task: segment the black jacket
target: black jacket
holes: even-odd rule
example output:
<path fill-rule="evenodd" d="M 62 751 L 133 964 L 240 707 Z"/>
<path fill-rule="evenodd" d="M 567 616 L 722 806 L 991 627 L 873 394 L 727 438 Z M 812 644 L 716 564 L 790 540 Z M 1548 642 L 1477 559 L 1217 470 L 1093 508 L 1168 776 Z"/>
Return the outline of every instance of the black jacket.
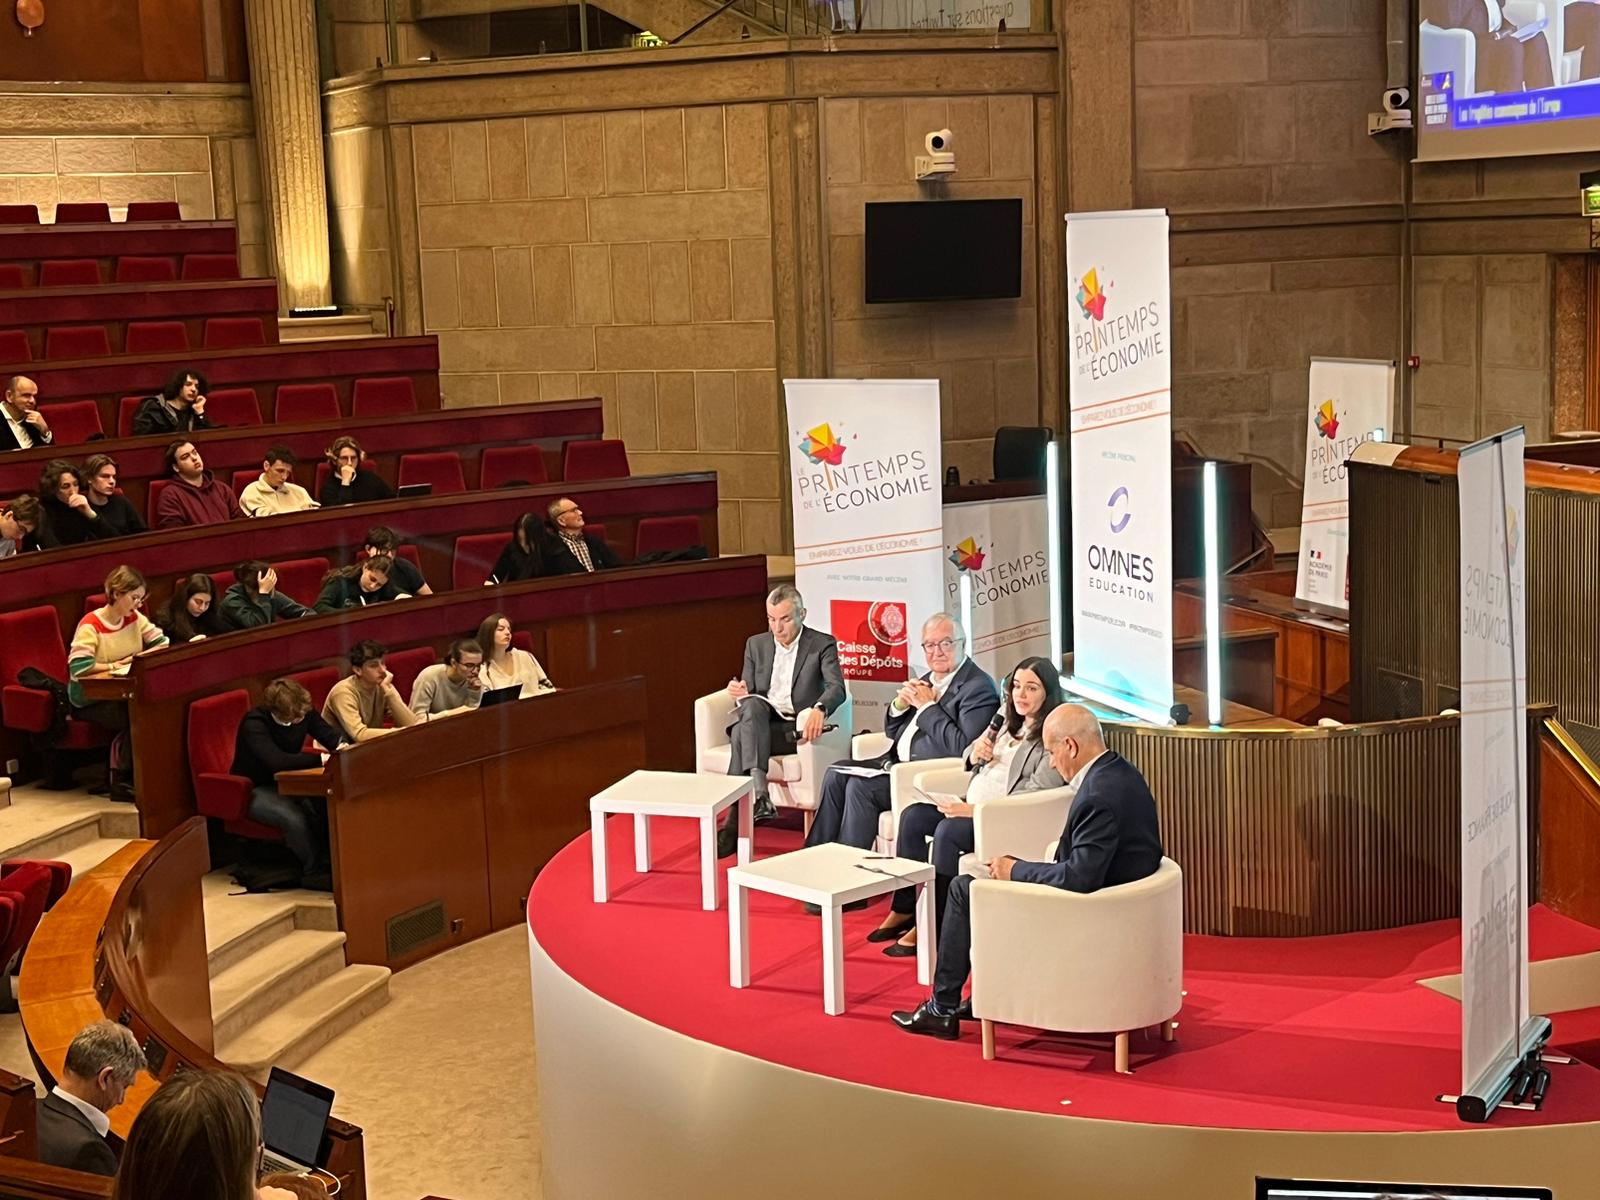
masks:
<path fill-rule="evenodd" d="M 544 557 L 538 541 L 533 542 L 531 549 L 524 551 L 513 535 L 502 551 L 491 572 L 496 581 L 503 583 L 527 580 L 551 573 L 542 569 Z"/>
<path fill-rule="evenodd" d="M 341 732 L 327 722 L 314 708 L 300 721 L 287 726 L 279 723 L 265 705 L 252 708 L 242 720 L 236 735 L 235 754 L 229 773 L 250 779 L 254 786 L 273 786 L 278 771 L 312 769 L 322 766 L 320 754 L 306 752 L 303 747 L 308 736 L 330 753 L 346 740 Z"/>
<path fill-rule="evenodd" d="M 97 522 L 109 531 L 102 536 L 115 537 L 147 532 L 148 527 L 137 509 L 122 494 L 113 494 L 104 505 L 95 505 L 90 499 L 98 518 Z"/>
<path fill-rule="evenodd" d="M 169 406 L 160 394 L 145 399 L 135 412 L 132 429 L 135 436 L 185 433 L 212 428 L 211 422 L 205 416 L 195 414 L 192 408 L 184 408 L 180 413 Z"/>
<path fill-rule="evenodd" d="M 324 614 L 396 599 L 401 593 L 392 578 L 381 588 L 373 592 L 363 592 L 360 586 L 360 575 L 351 576 L 338 575 L 325 582 L 314 606 L 315 613 Z"/>
<path fill-rule="evenodd" d="M 584 567 L 568 545 L 567 540 L 559 535 L 552 535 L 545 539 L 540 549 L 542 564 L 537 572 L 539 576 L 552 576 L 579 573 L 584 573 Z M 582 539 L 588 547 L 590 555 L 596 570 L 622 566 L 621 560 L 603 539 L 585 534 Z"/>
<path fill-rule="evenodd" d="M 40 1162 L 53 1166 L 105 1176 L 115 1176 L 118 1165 L 118 1155 L 107 1140 L 98 1134 L 85 1115 L 68 1102 L 51 1093 L 37 1103 L 38 1158 Z"/>
<path fill-rule="evenodd" d="M 213 637 L 232 632 L 234 627 L 227 624 L 223 617 L 220 602 L 215 601 L 200 618 L 189 618 L 188 624 L 192 627 L 192 632 L 188 627 L 180 629 L 172 614 L 173 605 L 182 603 L 175 598 L 155 613 L 152 619 L 168 636 L 172 645 L 183 644 L 198 635 Z"/>
<path fill-rule="evenodd" d="M 1083 894 L 1145 878 L 1158 870 L 1163 855 L 1155 800 L 1139 770 L 1113 751 L 1107 751 L 1089 767 L 1072 801 L 1053 863 L 1015 862 L 1010 876 L 1014 881 L 1044 884 Z"/>
<path fill-rule="evenodd" d="M 360 502 L 368 502 L 394 499 L 395 493 L 381 477 L 369 471 L 358 469 L 350 484 L 346 485 L 340 482 L 335 471 L 330 473 L 321 490 L 319 500 L 322 507 L 328 507 Z"/>
<path fill-rule="evenodd" d="M 278 590 L 264 597 L 257 593 L 247 593 L 243 585 L 236 582 L 225 593 L 220 606 L 223 620 L 229 628 L 237 630 L 264 626 L 280 620 L 291 619 L 311 615 L 311 611 Z"/>
<path fill-rule="evenodd" d="M 41 497 L 43 519 L 36 531 L 37 541 L 46 548 L 79 544 L 115 536 L 109 525 L 88 517 L 52 495 Z"/>

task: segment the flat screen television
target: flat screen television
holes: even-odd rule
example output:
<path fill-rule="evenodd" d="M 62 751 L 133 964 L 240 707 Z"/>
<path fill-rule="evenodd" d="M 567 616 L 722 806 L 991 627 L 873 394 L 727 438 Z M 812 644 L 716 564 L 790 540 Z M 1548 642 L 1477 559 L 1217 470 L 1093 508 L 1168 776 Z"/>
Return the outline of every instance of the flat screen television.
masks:
<path fill-rule="evenodd" d="M 1392 1197 L 1396 1200 L 1431 1200 L 1436 1196 L 1449 1200 L 1552 1200 L 1552 1191 L 1546 1188 L 1515 1186 L 1386 1183 L 1345 1181 L 1273 1179 L 1258 1177 L 1256 1183 L 1256 1200 L 1381 1200 Z"/>
<path fill-rule="evenodd" d="M 865 299 L 867 303 L 996 299 L 1016 298 L 1021 296 L 1022 201 L 1019 197 L 994 199 L 875 202 L 865 204 Z"/>

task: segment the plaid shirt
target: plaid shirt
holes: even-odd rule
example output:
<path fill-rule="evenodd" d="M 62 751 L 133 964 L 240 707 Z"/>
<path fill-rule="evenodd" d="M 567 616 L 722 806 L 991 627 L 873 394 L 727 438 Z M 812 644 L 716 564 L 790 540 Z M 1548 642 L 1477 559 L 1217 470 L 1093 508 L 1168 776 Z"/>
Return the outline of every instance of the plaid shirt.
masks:
<path fill-rule="evenodd" d="M 581 534 L 576 538 L 563 535 L 569 549 L 578 560 L 587 573 L 592 573 L 595 569 L 593 560 L 585 539 Z"/>

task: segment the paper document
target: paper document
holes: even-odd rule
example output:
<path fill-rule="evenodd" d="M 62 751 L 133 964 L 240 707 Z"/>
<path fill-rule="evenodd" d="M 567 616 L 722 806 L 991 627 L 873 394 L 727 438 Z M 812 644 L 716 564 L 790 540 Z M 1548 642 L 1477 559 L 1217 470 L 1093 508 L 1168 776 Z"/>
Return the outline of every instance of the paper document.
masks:
<path fill-rule="evenodd" d="M 949 793 L 925 791 L 919 788 L 914 789 L 919 798 L 935 805 L 964 802 L 964 797 Z"/>
<path fill-rule="evenodd" d="M 888 772 L 884 769 L 842 764 L 834 764 L 828 769 L 847 776 L 863 778 L 875 778 L 887 776 Z"/>
<path fill-rule="evenodd" d="M 112 663 L 107 669 L 107 673 L 112 676 L 119 677 L 128 675 L 132 664 L 128 662 Z"/>

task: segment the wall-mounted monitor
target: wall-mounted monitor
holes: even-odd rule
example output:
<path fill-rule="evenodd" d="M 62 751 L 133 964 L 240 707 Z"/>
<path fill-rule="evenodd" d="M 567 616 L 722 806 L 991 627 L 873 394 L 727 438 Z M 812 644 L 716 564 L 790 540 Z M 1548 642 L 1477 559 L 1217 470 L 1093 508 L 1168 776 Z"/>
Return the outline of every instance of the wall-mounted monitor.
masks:
<path fill-rule="evenodd" d="M 1592 151 L 1600 145 L 1600 4 L 1564 0 L 1419 0 L 1417 79 L 1414 113 L 1419 160 L 1440 160 Z"/>
<path fill-rule="evenodd" d="M 1001 299 L 1021 297 L 1022 201 L 1019 197 L 998 199 L 879 202 L 865 204 L 865 299 L 867 303 Z"/>

